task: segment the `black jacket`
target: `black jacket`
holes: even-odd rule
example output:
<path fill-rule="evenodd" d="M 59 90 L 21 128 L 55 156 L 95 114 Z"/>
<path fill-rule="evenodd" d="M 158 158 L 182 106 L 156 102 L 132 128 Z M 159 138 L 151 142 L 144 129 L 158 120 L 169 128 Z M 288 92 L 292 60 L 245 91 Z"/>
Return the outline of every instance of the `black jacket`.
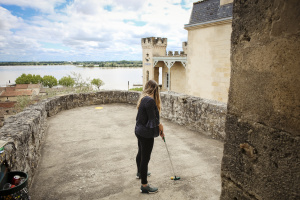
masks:
<path fill-rule="evenodd" d="M 147 138 L 153 138 L 159 136 L 159 127 L 160 121 L 159 112 L 155 102 L 154 99 L 148 96 L 145 96 L 141 101 L 138 111 L 136 119 L 135 134 L 142 137 Z"/>

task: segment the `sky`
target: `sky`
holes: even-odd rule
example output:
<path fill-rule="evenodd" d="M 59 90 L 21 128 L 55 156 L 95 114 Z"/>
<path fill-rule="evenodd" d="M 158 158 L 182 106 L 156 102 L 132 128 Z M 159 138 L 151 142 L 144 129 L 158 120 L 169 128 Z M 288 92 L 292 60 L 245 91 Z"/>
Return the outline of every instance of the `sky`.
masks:
<path fill-rule="evenodd" d="M 0 0 L 0 61 L 108 61 L 117 60 L 142 60 L 142 55 L 141 38 L 150 37 L 164 37 L 168 38 L 168 45 L 167 50 L 178 51 L 182 50 L 182 42 L 187 41 L 187 32 L 184 28 L 184 24 L 188 24 L 194 0 Z"/>

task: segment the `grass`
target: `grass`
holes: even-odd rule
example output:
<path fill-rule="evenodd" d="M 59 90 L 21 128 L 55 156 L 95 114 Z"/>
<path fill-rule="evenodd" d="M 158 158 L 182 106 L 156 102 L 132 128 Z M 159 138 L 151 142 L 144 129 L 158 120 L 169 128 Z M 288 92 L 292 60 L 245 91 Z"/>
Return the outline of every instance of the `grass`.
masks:
<path fill-rule="evenodd" d="M 17 99 L 17 103 L 16 103 L 14 108 L 16 112 L 20 112 L 24 110 L 24 108 L 28 106 L 34 102 L 31 101 L 31 97 L 27 96 L 18 96 Z"/>
<path fill-rule="evenodd" d="M 136 88 L 132 88 L 128 90 L 132 91 L 143 91 L 143 87 L 140 87 Z"/>

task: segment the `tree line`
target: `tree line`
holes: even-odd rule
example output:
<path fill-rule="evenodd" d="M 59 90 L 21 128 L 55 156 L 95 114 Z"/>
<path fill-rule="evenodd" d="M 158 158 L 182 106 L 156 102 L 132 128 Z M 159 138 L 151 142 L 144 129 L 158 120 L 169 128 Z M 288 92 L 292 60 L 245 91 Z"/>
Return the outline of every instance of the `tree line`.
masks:
<path fill-rule="evenodd" d="M 74 87 L 84 88 L 88 88 L 90 84 L 95 86 L 99 89 L 101 88 L 100 87 L 104 85 L 104 83 L 101 79 L 97 78 L 95 78 L 90 81 L 88 80 L 90 79 L 84 80 L 81 75 L 71 71 L 72 77 L 70 75 L 62 77 L 61 79 L 57 80 L 54 76 L 48 75 L 46 75 L 42 77 L 40 75 L 30 74 L 26 74 L 24 73 L 15 80 L 16 85 L 17 84 L 41 84 L 45 87 L 47 87 L 51 88 L 58 85 L 58 84 L 67 87 Z"/>
<path fill-rule="evenodd" d="M 0 62 L 0 66 L 9 66 L 36 65 L 73 65 L 87 67 L 142 67 L 142 61 L 130 61 L 122 60 L 120 61 L 78 61 L 74 62 L 60 61 L 55 61 L 31 62 Z"/>
<path fill-rule="evenodd" d="M 28 65 L 66 65 L 70 64 L 70 62 L 62 61 L 52 61 L 46 62 L 48 61 L 42 62 L 35 62 L 31 61 L 33 62 L 0 62 L 0 66 L 20 66 L 25 65 L 23 66 Z"/>

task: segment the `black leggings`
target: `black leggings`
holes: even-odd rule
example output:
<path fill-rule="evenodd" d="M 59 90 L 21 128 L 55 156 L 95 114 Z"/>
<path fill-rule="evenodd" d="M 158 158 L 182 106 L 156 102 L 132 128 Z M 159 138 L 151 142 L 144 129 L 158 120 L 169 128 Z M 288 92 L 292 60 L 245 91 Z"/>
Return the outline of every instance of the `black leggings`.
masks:
<path fill-rule="evenodd" d="M 146 138 L 136 135 L 136 136 L 138 139 L 138 152 L 136 158 L 137 167 L 138 173 L 140 173 L 141 180 L 141 184 L 147 184 L 148 182 L 147 183 L 148 164 L 150 160 L 151 154 L 153 148 L 154 142 L 154 138 Z"/>

